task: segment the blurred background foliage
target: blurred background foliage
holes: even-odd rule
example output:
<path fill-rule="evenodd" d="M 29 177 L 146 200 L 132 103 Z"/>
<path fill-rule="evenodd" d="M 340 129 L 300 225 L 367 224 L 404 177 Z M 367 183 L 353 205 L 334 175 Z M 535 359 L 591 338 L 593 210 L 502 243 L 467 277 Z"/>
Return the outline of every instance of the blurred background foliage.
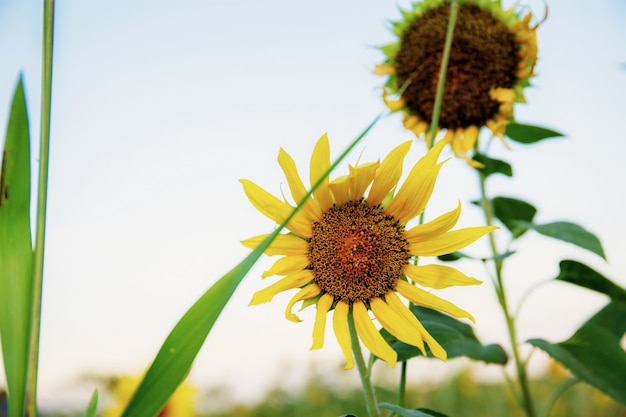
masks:
<path fill-rule="evenodd" d="M 198 390 L 197 417 L 275 417 L 279 416 L 312 417 L 336 417 L 352 414 L 358 417 L 366 415 L 359 385 L 338 385 L 336 381 L 342 381 L 341 375 L 329 375 L 311 368 L 306 383 L 299 387 L 268 387 L 265 393 L 259 400 L 248 402 L 233 400 L 228 386 Z M 420 382 L 409 386 L 407 392 L 407 408 L 428 408 L 437 410 L 449 417 L 523 417 L 522 409 L 516 406 L 505 381 L 483 381 L 474 377 L 470 367 L 464 367 L 438 383 Z M 549 417 L 626 417 L 626 408 L 587 384 L 577 383 L 564 392 L 550 412 Z M 540 404 L 544 403 L 548 395 L 571 376 L 568 371 L 556 362 L 552 362 L 543 374 L 531 380 L 531 389 Z M 395 383 L 378 380 L 376 391 L 380 402 L 395 402 Z M 83 415 L 81 411 L 52 410 L 42 410 L 43 417 L 75 417 Z M 103 405 L 106 404 L 106 392 L 102 392 Z M 0 408 L 0 417 L 7 416 Z M 389 415 L 383 411 L 384 416 Z"/>

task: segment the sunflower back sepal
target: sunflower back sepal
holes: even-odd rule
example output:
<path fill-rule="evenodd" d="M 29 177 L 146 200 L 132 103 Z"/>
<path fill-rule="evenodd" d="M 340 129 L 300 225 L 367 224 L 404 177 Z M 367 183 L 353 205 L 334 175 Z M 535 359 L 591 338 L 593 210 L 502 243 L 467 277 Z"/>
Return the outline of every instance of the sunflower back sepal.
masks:
<path fill-rule="evenodd" d="M 426 329 L 443 348 L 447 353 L 448 359 L 463 356 L 482 362 L 505 365 L 509 358 L 503 348 L 497 344 L 484 345 L 477 338 L 471 326 L 448 315 L 429 308 L 412 306 L 411 310 Z M 397 353 L 399 362 L 406 361 L 414 357 L 424 355 L 418 348 L 399 341 L 385 330 L 381 328 L 381 334 Z M 427 357 L 434 357 L 427 346 Z"/>

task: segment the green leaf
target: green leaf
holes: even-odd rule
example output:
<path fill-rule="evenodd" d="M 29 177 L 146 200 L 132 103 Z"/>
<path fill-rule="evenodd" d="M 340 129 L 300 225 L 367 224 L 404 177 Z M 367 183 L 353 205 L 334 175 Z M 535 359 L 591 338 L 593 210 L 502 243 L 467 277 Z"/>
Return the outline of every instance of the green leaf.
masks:
<path fill-rule="evenodd" d="M 84 417 L 94 417 L 96 416 L 96 412 L 98 401 L 98 391 L 99 390 L 95 389 L 91 397 L 87 408 L 84 414 Z"/>
<path fill-rule="evenodd" d="M 545 139 L 564 136 L 563 134 L 550 129 L 544 128 L 542 127 L 523 124 L 513 122 L 508 124 L 506 127 L 505 135 L 516 142 L 524 144 L 530 144 L 538 142 Z"/>
<path fill-rule="evenodd" d="M 573 244 L 596 254 L 606 260 L 605 254 L 600 241 L 595 235 L 575 223 L 561 221 L 539 225 L 520 221 L 518 225 L 530 228 L 546 236 L 561 240 Z"/>
<path fill-rule="evenodd" d="M 583 264 L 573 260 L 564 260 L 559 263 L 560 269 L 560 274 L 554 279 L 563 281 L 599 292 L 607 295 L 613 299 L 618 299 L 626 302 L 626 290 L 608 279 L 589 267 Z"/>
<path fill-rule="evenodd" d="M 622 404 L 626 405 L 626 391 L 624 387 L 624 377 L 626 373 L 626 354 L 620 345 L 620 340 L 626 329 L 626 302 L 620 301 L 613 301 L 578 329 L 572 337 L 562 342 L 553 344 L 542 339 L 532 339 L 527 342 L 543 350 L 571 370 L 574 375 L 603 392 Z"/>
<path fill-rule="evenodd" d="M 183 381 L 204 341 L 227 303 L 230 299 L 238 285 L 264 251 L 280 229 L 276 229 L 273 234 L 269 236 L 237 266 L 223 276 L 204 293 L 179 321 L 166 339 L 149 369 L 123 412 L 122 417 L 153 417 L 158 414 L 177 387 Z"/>
<path fill-rule="evenodd" d="M 473 159 L 483 164 L 485 166 L 482 168 L 476 168 L 485 178 L 495 173 L 499 173 L 509 177 L 513 176 L 512 168 L 510 164 L 506 162 L 501 160 L 493 159 L 483 154 L 475 153 Z"/>
<path fill-rule="evenodd" d="M 33 260 L 30 219 L 30 155 L 28 117 L 22 81 L 20 77 L 15 91 L 8 123 L 0 173 L 0 333 L 8 394 L 9 417 L 20 417 L 25 415 L 25 407 L 30 330 L 32 318 L 33 280 L 32 274 Z"/>
<path fill-rule="evenodd" d="M 488 363 L 506 364 L 508 358 L 503 348 L 497 344 L 485 345 L 481 344 L 475 335 L 471 326 L 452 317 L 435 310 L 423 307 L 413 306 L 412 311 L 428 331 L 442 346 L 446 351 L 449 358 L 465 356 L 475 360 L 479 360 Z M 421 351 L 416 347 L 401 342 L 384 329 L 381 329 L 381 333 L 386 340 L 398 354 L 398 361 L 405 361 L 413 357 L 422 355 Z M 433 357 L 428 349 L 428 356 Z"/>
<path fill-rule="evenodd" d="M 512 234 L 514 238 L 518 238 L 526 232 L 528 228 L 521 225 L 519 221 L 528 222 L 532 222 L 537 210 L 534 206 L 527 202 L 518 199 L 506 197 L 494 197 L 492 202 L 494 214 Z"/>
<path fill-rule="evenodd" d="M 383 402 L 378 404 L 379 408 L 384 408 L 393 411 L 397 414 L 404 417 L 448 417 L 441 413 L 426 409 L 422 408 L 416 410 L 408 409 L 392 404 Z"/>

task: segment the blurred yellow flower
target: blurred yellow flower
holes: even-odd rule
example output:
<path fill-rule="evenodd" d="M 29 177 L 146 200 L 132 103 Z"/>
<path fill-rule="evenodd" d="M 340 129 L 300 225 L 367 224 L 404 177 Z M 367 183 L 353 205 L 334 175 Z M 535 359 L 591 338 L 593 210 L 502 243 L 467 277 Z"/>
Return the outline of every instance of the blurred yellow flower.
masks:
<path fill-rule="evenodd" d="M 434 289 L 440 289 L 455 285 L 473 285 L 481 283 L 451 267 L 433 264 L 416 266 L 410 262 L 413 256 L 436 256 L 450 253 L 466 246 L 495 228 L 491 227 L 474 227 L 450 231 L 459 218 L 461 206 L 427 223 L 406 229 L 407 223 L 423 211 L 431 195 L 442 163 L 437 163 L 444 143 L 438 144 L 414 165 L 403 184 L 399 186 L 403 163 L 411 145 L 410 141 L 397 146 L 383 161 L 349 166 L 349 174 L 330 181 L 327 177 L 285 227 L 291 232 L 278 235 L 265 254 L 282 256 L 262 276 L 280 275 L 284 278 L 253 295 L 251 305 L 269 302 L 276 294 L 289 290 L 298 289 L 285 310 L 287 319 L 296 322 L 302 321 L 292 311 L 295 304 L 302 301 L 303 308 L 315 304 L 317 308 L 311 350 L 323 347 L 327 313 L 333 309 L 332 324 L 336 338 L 345 356 L 347 369 L 353 367 L 352 348 L 347 316 L 352 313 L 358 337 L 370 351 L 394 367 L 398 355 L 381 336 L 370 315 L 371 310 L 376 321 L 399 340 L 417 347 L 425 353 L 424 341 L 435 357 L 446 360 L 446 352 L 427 331 L 397 294 L 418 305 L 438 309 L 455 317 L 474 319 L 469 313 L 411 282 Z M 282 223 L 294 209 L 291 204 L 275 197 L 251 181 L 241 180 L 247 197 L 258 210 L 278 224 Z M 294 200 L 299 202 L 308 194 L 291 156 L 281 149 L 278 158 Z M 310 179 L 313 185 L 330 168 L 330 152 L 328 140 L 325 134 L 316 144 L 311 158 Z M 243 241 L 244 246 L 255 248 L 267 235 L 262 235 Z"/>
<path fill-rule="evenodd" d="M 449 143 L 457 156 L 463 158 L 472 166 L 482 166 L 468 155 L 478 140 L 480 127 L 486 126 L 503 141 L 506 124 L 513 119 L 513 102 L 525 102 L 523 89 L 529 85 L 537 59 L 536 25 L 531 27 L 531 12 L 523 16 L 513 8 L 504 11 L 499 0 L 458 0 L 459 8 L 454 33 L 439 123 L 440 130 L 445 130 L 444 140 Z M 402 10 L 403 19 L 392 23 L 392 31 L 399 40 L 381 48 L 387 59 L 375 67 L 375 74 L 388 77 L 383 93 L 384 101 L 392 112 L 399 111 L 404 114 L 403 125 L 418 136 L 425 133 L 431 123 L 450 10 L 449 0 L 424 0 L 413 4 L 412 10 Z"/>
<path fill-rule="evenodd" d="M 195 409 L 197 389 L 188 383 L 183 382 L 177 389 L 161 411 L 156 417 L 192 417 L 196 415 Z M 114 404 L 104 410 L 103 417 L 120 417 L 124 409 L 141 381 L 141 376 L 122 376 L 113 380 L 111 384 L 110 391 Z"/>

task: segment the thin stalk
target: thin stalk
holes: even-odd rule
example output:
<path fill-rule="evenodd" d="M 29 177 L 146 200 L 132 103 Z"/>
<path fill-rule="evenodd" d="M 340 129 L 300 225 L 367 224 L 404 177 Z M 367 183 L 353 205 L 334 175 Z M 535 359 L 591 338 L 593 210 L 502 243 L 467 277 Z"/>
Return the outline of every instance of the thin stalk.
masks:
<path fill-rule="evenodd" d="M 404 361 L 401 365 L 401 374 L 397 400 L 397 405 L 404 408 L 406 403 L 406 386 L 407 374 L 408 362 Z"/>
<path fill-rule="evenodd" d="M 581 380 L 576 377 L 572 377 L 561 384 L 551 395 L 544 406 L 540 414 L 540 417 L 549 417 L 549 414 L 552 408 L 559 396 L 563 394 L 566 390 Z"/>
<path fill-rule="evenodd" d="M 445 82 L 449 61 L 455 25 L 458 12 L 458 4 L 453 0 L 451 3 L 449 20 L 448 23 L 444 48 L 440 69 L 434 106 L 433 115 L 430 128 L 426 136 L 427 144 L 429 148 L 432 148 L 437 130 L 442 106 Z"/>
<path fill-rule="evenodd" d="M 527 417 L 535 417 L 537 416 L 529 385 L 525 364 L 521 359 L 517 338 L 515 324 L 515 317 L 511 315 L 502 278 L 502 269 L 503 263 L 502 259 L 497 256 L 499 254 L 494 235 L 490 233 L 488 236 L 492 253 L 494 257 L 495 274 L 496 278 L 494 285 L 498 299 L 502 309 L 507 328 L 516 368 L 518 381 L 522 392 L 522 405 L 526 413 Z M 491 202 L 486 195 L 485 176 L 479 173 L 479 177 L 481 197 L 481 204 L 485 217 L 487 226 L 493 225 L 494 217 Z"/>
<path fill-rule="evenodd" d="M 452 43 L 458 10 L 458 5 L 456 1 L 452 0 L 442 59 L 439 75 L 431 125 L 429 130 L 430 136 L 427 132 L 426 141 L 430 137 L 429 143 L 427 143 L 428 148 L 432 148 L 434 144 L 435 133 L 437 132 L 439 119 L 442 107 L 444 90 Z M 406 394 L 407 363 L 405 360 L 402 364 L 398 395 L 398 406 L 404 406 Z M 423 224 L 424 220 L 424 210 L 419 216 L 419 224 Z M 417 257 L 413 261 L 417 266 Z M 409 303 L 409 308 L 412 308 L 412 303 Z"/>
<path fill-rule="evenodd" d="M 30 417 L 37 417 L 37 390 L 41 312 L 44 254 L 48 174 L 49 148 L 51 112 L 53 41 L 54 13 L 54 0 L 44 0 L 43 25 L 42 87 L 39 167 L 35 240 L 33 278 L 34 282 L 33 301 L 33 309 L 31 333 L 31 347 L 29 357 L 29 362 L 27 388 L 27 401 L 26 405 L 27 413 Z"/>
<path fill-rule="evenodd" d="M 352 350 L 357 368 L 359 372 L 362 387 L 365 398 L 367 411 L 369 417 L 380 417 L 378 410 L 375 394 L 370 378 L 371 376 L 368 368 L 365 363 L 362 353 L 356 329 L 352 312 L 351 310 L 348 315 L 348 322 L 351 339 Z"/>

